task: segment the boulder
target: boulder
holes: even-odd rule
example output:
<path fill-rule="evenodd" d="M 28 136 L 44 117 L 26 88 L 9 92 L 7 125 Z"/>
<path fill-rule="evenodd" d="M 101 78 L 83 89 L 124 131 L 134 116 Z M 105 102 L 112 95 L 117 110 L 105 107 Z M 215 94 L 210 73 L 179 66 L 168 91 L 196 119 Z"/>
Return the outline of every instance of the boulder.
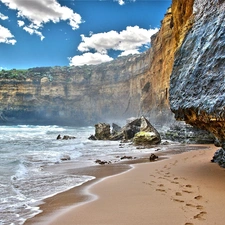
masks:
<path fill-rule="evenodd" d="M 59 134 L 56 139 L 59 140 L 61 139 L 61 135 Z"/>
<path fill-rule="evenodd" d="M 161 138 L 159 133 L 151 124 L 143 115 L 139 120 L 140 120 L 140 132 L 137 132 L 134 137 L 133 139 L 133 143 L 136 145 L 145 145 L 143 146 L 154 145 L 159 144 L 161 142 Z"/>
<path fill-rule="evenodd" d="M 95 125 L 95 136 L 97 140 L 109 140 L 111 135 L 110 130 L 110 125 L 105 123 L 99 123 Z"/>
<path fill-rule="evenodd" d="M 62 140 L 60 139 L 65 140 L 74 139 L 77 137 L 73 136 L 65 135 L 64 134 L 63 139 L 60 134 L 59 134 L 56 139 L 58 140 Z"/>
<path fill-rule="evenodd" d="M 64 135 L 62 139 L 64 140 L 75 139 L 77 137 L 66 135 Z"/>
<path fill-rule="evenodd" d="M 157 133 L 153 132 L 139 131 L 141 132 L 136 133 L 133 139 L 134 146 L 135 145 L 145 145 L 143 146 L 154 145 L 159 144 L 161 142 L 161 138 L 160 137 Z"/>
<path fill-rule="evenodd" d="M 218 149 L 215 153 L 211 161 L 211 162 L 218 163 L 221 167 L 225 168 L 225 151 L 222 147 L 221 149 Z"/>
<path fill-rule="evenodd" d="M 150 161 L 154 161 L 158 159 L 158 156 L 154 154 L 151 154 L 149 158 Z"/>
<path fill-rule="evenodd" d="M 62 155 L 60 158 L 60 160 L 65 161 L 71 160 L 70 156 L 65 154 L 66 155 Z"/>
<path fill-rule="evenodd" d="M 97 138 L 93 135 L 92 135 L 87 139 L 92 140 L 97 140 Z"/>

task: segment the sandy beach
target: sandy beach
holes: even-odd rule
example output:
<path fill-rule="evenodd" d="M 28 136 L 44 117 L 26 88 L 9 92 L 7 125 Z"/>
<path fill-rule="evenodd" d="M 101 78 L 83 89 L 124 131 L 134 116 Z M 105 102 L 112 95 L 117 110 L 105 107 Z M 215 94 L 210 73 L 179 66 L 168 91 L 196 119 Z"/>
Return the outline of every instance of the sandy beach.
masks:
<path fill-rule="evenodd" d="M 78 192 L 83 192 L 83 197 L 79 200 L 80 204 L 76 204 L 72 206 L 65 207 L 65 201 L 73 201 L 74 191 L 63 193 L 58 200 L 58 204 L 54 205 L 54 198 L 50 200 L 57 210 L 51 210 L 51 203 L 44 204 L 44 212 L 42 216 L 38 216 L 24 224 L 66 225 L 135 225 L 139 224 L 143 225 L 147 224 L 156 225 L 191 225 L 206 224 L 211 225 L 215 224 L 220 225 L 224 225 L 225 217 L 223 207 L 225 204 L 225 196 L 224 192 L 225 182 L 225 171 L 216 164 L 209 162 L 217 148 L 212 145 L 207 145 L 205 149 L 194 150 L 174 155 L 169 155 L 168 159 L 147 163 L 133 164 L 131 169 L 118 175 L 108 177 L 99 179 L 97 183 L 93 181 L 81 188 Z M 84 204 L 85 197 L 87 201 Z"/>

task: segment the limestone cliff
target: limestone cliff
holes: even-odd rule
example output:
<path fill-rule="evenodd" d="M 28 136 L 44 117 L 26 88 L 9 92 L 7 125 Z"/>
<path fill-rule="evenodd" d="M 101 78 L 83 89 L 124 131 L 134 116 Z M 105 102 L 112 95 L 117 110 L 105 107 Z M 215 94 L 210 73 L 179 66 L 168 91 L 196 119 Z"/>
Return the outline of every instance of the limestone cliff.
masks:
<path fill-rule="evenodd" d="M 143 113 L 148 116 L 148 114 L 155 114 L 159 117 L 161 113 L 161 118 L 165 118 L 170 114 L 169 101 L 169 90 L 170 76 L 172 71 L 175 53 L 177 49 L 181 44 L 187 32 L 192 26 L 192 20 L 193 4 L 194 0 L 173 0 L 171 8 L 169 8 L 165 15 L 164 19 L 162 20 L 161 27 L 159 31 L 156 35 L 151 38 L 152 46 L 150 50 L 150 63 L 149 68 L 144 77 L 143 84 L 143 89 L 144 91 L 141 97 L 141 108 Z M 147 89 L 144 87 L 150 87 Z"/>
<path fill-rule="evenodd" d="M 138 114 L 141 94 L 140 80 L 144 71 L 148 68 L 149 62 L 148 51 L 144 54 L 120 58 L 120 59 L 94 66 L 41 68 L 34 68 L 27 70 L 21 70 L 1 71 L 0 76 L 0 83 L 1 87 L 0 94 L 0 123 L 6 123 L 58 124 L 75 125 L 83 125 L 92 124 L 98 121 L 113 119 L 123 119 Z"/>
<path fill-rule="evenodd" d="M 176 54 L 170 85 L 170 102 L 172 110 L 175 114 L 176 119 L 185 121 L 185 122 L 197 127 L 208 130 L 214 134 L 220 141 L 225 150 L 225 1 L 223 0 L 218 1 L 210 0 L 195 0 L 194 5 L 193 24 L 191 29 L 186 36 L 181 46 L 176 53 Z"/>

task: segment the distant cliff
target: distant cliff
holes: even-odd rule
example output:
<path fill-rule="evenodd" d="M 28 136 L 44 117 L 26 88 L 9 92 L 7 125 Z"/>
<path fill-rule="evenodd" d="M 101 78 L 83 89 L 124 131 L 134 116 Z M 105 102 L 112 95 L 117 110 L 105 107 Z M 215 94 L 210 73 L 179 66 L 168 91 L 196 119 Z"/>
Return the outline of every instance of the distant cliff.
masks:
<path fill-rule="evenodd" d="M 0 83 L 1 87 L 0 94 L 0 123 L 20 123 L 43 124 L 85 125 L 92 124 L 98 121 L 114 119 L 123 119 L 133 115 L 137 115 L 140 111 L 140 98 L 142 91 L 139 83 L 142 76 L 149 66 L 149 54 L 147 50 L 145 54 L 125 57 L 103 64 L 92 66 L 70 67 L 52 67 L 34 68 L 27 70 L 13 70 L 0 72 Z"/>
<path fill-rule="evenodd" d="M 223 0 L 218 1 L 208 0 L 195 0 L 194 6 L 193 23 L 192 27 L 186 36 L 181 46 L 176 53 L 175 60 L 170 85 L 170 100 L 171 108 L 174 113 L 177 120 L 183 120 L 187 123 L 200 128 L 205 129 L 213 133 L 219 140 L 224 150 L 225 148 L 225 1 Z"/>

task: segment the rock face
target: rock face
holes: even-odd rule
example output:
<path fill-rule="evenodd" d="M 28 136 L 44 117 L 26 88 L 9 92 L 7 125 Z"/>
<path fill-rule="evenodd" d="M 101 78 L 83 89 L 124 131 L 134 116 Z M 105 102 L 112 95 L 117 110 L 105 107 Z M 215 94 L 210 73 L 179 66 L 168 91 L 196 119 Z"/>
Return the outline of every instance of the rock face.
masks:
<path fill-rule="evenodd" d="M 176 51 L 181 44 L 186 34 L 192 25 L 192 20 L 193 4 L 194 0 L 173 0 L 172 3 L 171 8 L 168 9 L 163 20 L 162 19 L 161 27 L 158 33 L 152 37 L 151 42 L 152 42 L 152 46 L 150 50 L 150 59 L 149 68 L 144 77 L 142 83 L 141 109 L 143 114 L 152 118 L 153 118 L 154 114 L 160 121 L 166 122 L 166 118 L 169 118 L 170 121 L 173 116 L 170 110 L 169 101 L 169 96 L 170 76 L 172 71 L 174 60 L 174 56 Z"/>
<path fill-rule="evenodd" d="M 0 92 L 0 123 L 56 124 L 71 125 L 90 125 L 106 118 L 109 120 L 121 119 L 136 115 L 140 110 L 140 98 L 141 94 L 140 81 L 149 64 L 149 53 L 148 51 L 140 55 L 122 57 L 114 61 L 93 66 L 69 67 L 56 67 L 34 68 L 27 70 L 22 70 L 0 71 L 0 83 L 1 87 Z"/>
<path fill-rule="evenodd" d="M 225 149 L 225 1 L 199 0 L 195 0 L 194 7 L 193 22 L 193 26 L 186 36 L 181 46 L 177 51 L 170 83 L 170 101 L 171 109 L 175 114 L 176 120 L 183 120 L 187 123 L 199 128 L 207 130 L 214 134 L 220 142 L 223 149 Z"/>
<path fill-rule="evenodd" d="M 110 125 L 105 123 L 99 123 L 95 125 L 95 136 L 97 140 L 109 140 L 111 135 L 110 129 Z"/>

